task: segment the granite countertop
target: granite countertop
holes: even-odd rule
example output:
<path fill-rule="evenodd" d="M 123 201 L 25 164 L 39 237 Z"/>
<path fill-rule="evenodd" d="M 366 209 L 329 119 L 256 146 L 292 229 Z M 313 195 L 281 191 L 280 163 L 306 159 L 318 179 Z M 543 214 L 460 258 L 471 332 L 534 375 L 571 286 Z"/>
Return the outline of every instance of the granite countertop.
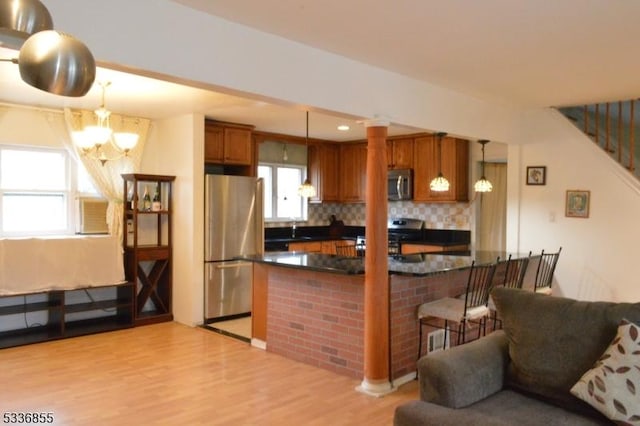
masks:
<path fill-rule="evenodd" d="M 325 226 L 298 226 L 295 232 L 295 238 L 292 227 L 265 228 L 265 244 L 276 244 L 296 242 L 339 240 L 354 240 L 359 236 L 366 236 L 365 227 L 355 226 L 345 226 L 340 235 L 331 235 L 329 227 Z M 444 247 L 466 245 L 470 245 L 470 231 L 459 230 L 423 229 L 421 239 L 410 241 L 406 241 L 406 243 L 431 245 Z"/>
<path fill-rule="evenodd" d="M 473 260 L 478 264 L 494 263 L 499 256 L 501 260 L 506 260 L 511 253 L 512 259 L 529 256 L 527 254 L 496 252 L 489 251 L 473 252 L 460 252 L 400 255 L 389 256 L 389 274 L 416 276 L 424 276 L 471 267 Z M 320 272 L 347 274 L 364 274 L 364 258 L 360 257 L 353 258 L 319 253 L 287 252 L 272 252 L 261 255 L 244 256 L 240 259 L 291 268 L 310 270 Z"/>

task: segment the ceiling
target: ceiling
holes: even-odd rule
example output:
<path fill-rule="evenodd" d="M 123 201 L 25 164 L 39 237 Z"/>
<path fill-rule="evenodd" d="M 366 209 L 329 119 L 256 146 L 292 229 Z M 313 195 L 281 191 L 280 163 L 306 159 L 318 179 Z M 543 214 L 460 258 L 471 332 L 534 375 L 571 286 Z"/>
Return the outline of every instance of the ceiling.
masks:
<path fill-rule="evenodd" d="M 552 2 L 533 0 L 351 0 L 269 0 L 172 0 L 177 3 L 279 36 L 489 101 L 523 107 L 563 106 L 634 98 L 640 94 L 640 56 L 635 45 L 640 38 L 640 2 L 624 0 L 565 0 Z M 131 75 L 100 68 L 96 80 L 114 82 L 107 91 L 106 107 L 116 112 L 152 118 L 161 118 L 182 113 L 199 112 L 221 120 L 253 124 L 259 130 L 304 136 L 305 128 L 304 110 L 266 103 Z M 19 80 L 17 66 L 0 62 L 0 102 L 25 104 L 53 108 L 68 107 L 94 109 L 100 104 L 100 89 L 96 87 L 83 99 L 65 98 L 38 91 Z M 351 140 L 364 137 L 364 128 L 353 120 L 312 112 L 310 116 L 310 137 L 338 140 Z M 390 127 L 389 134 L 412 133 L 420 129 Z M 336 126 L 346 121 L 352 126 L 350 132 L 337 132 Z M 17 53 L 0 47 L 0 58 L 14 57 Z"/>

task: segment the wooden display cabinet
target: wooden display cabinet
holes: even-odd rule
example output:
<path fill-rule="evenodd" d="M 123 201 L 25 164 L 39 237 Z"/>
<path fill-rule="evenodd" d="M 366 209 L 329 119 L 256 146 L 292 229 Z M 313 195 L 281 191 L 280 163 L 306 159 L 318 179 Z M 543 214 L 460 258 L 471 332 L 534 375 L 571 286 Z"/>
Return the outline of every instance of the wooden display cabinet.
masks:
<path fill-rule="evenodd" d="M 135 285 L 134 316 L 135 326 L 173 320 L 172 302 L 172 186 L 175 176 L 140 174 L 123 174 L 125 199 L 124 218 L 125 229 L 123 233 L 124 261 L 125 278 Z M 151 209 L 144 209 L 143 196 L 145 187 L 152 198 L 157 187 L 161 205 Z"/>

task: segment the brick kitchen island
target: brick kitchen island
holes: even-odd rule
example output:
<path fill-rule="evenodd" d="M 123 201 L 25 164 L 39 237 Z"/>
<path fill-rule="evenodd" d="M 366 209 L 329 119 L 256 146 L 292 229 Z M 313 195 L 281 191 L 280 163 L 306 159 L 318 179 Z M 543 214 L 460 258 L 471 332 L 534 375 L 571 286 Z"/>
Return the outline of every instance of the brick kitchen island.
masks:
<path fill-rule="evenodd" d="M 281 252 L 243 258 L 254 261 L 254 276 L 252 324 L 253 344 L 289 358 L 355 378 L 361 378 L 364 366 L 364 262 L 362 258 L 348 258 L 332 255 L 292 252 Z M 496 258 L 506 259 L 509 254 L 493 252 L 471 253 L 466 252 L 458 254 L 417 254 L 389 257 L 390 313 L 390 379 L 398 385 L 414 378 L 418 348 L 418 327 L 415 310 L 419 304 L 447 296 L 455 296 L 464 292 L 469 267 L 474 260 L 478 264 L 495 262 Z M 495 278 L 500 278 L 501 263 Z"/>

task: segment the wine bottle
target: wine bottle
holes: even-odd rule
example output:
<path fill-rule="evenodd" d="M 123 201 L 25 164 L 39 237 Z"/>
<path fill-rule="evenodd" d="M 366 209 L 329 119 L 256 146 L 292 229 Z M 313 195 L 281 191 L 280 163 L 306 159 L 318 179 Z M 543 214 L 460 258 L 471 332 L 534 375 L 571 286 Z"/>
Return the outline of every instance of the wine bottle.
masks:
<path fill-rule="evenodd" d="M 149 187 L 145 186 L 143 198 L 143 210 L 146 211 L 150 211 L 151 209 L 151 198 L 148 192 L 148 188 Z"/>
<path fill-rule="evenodd" d="M 152 208 L 151 206 L 152 211 L 159 211 L 163 208 L 162 207 L 160 200 L 159 185 L 156 185 L 156 186 L 152 202 Z"/>

